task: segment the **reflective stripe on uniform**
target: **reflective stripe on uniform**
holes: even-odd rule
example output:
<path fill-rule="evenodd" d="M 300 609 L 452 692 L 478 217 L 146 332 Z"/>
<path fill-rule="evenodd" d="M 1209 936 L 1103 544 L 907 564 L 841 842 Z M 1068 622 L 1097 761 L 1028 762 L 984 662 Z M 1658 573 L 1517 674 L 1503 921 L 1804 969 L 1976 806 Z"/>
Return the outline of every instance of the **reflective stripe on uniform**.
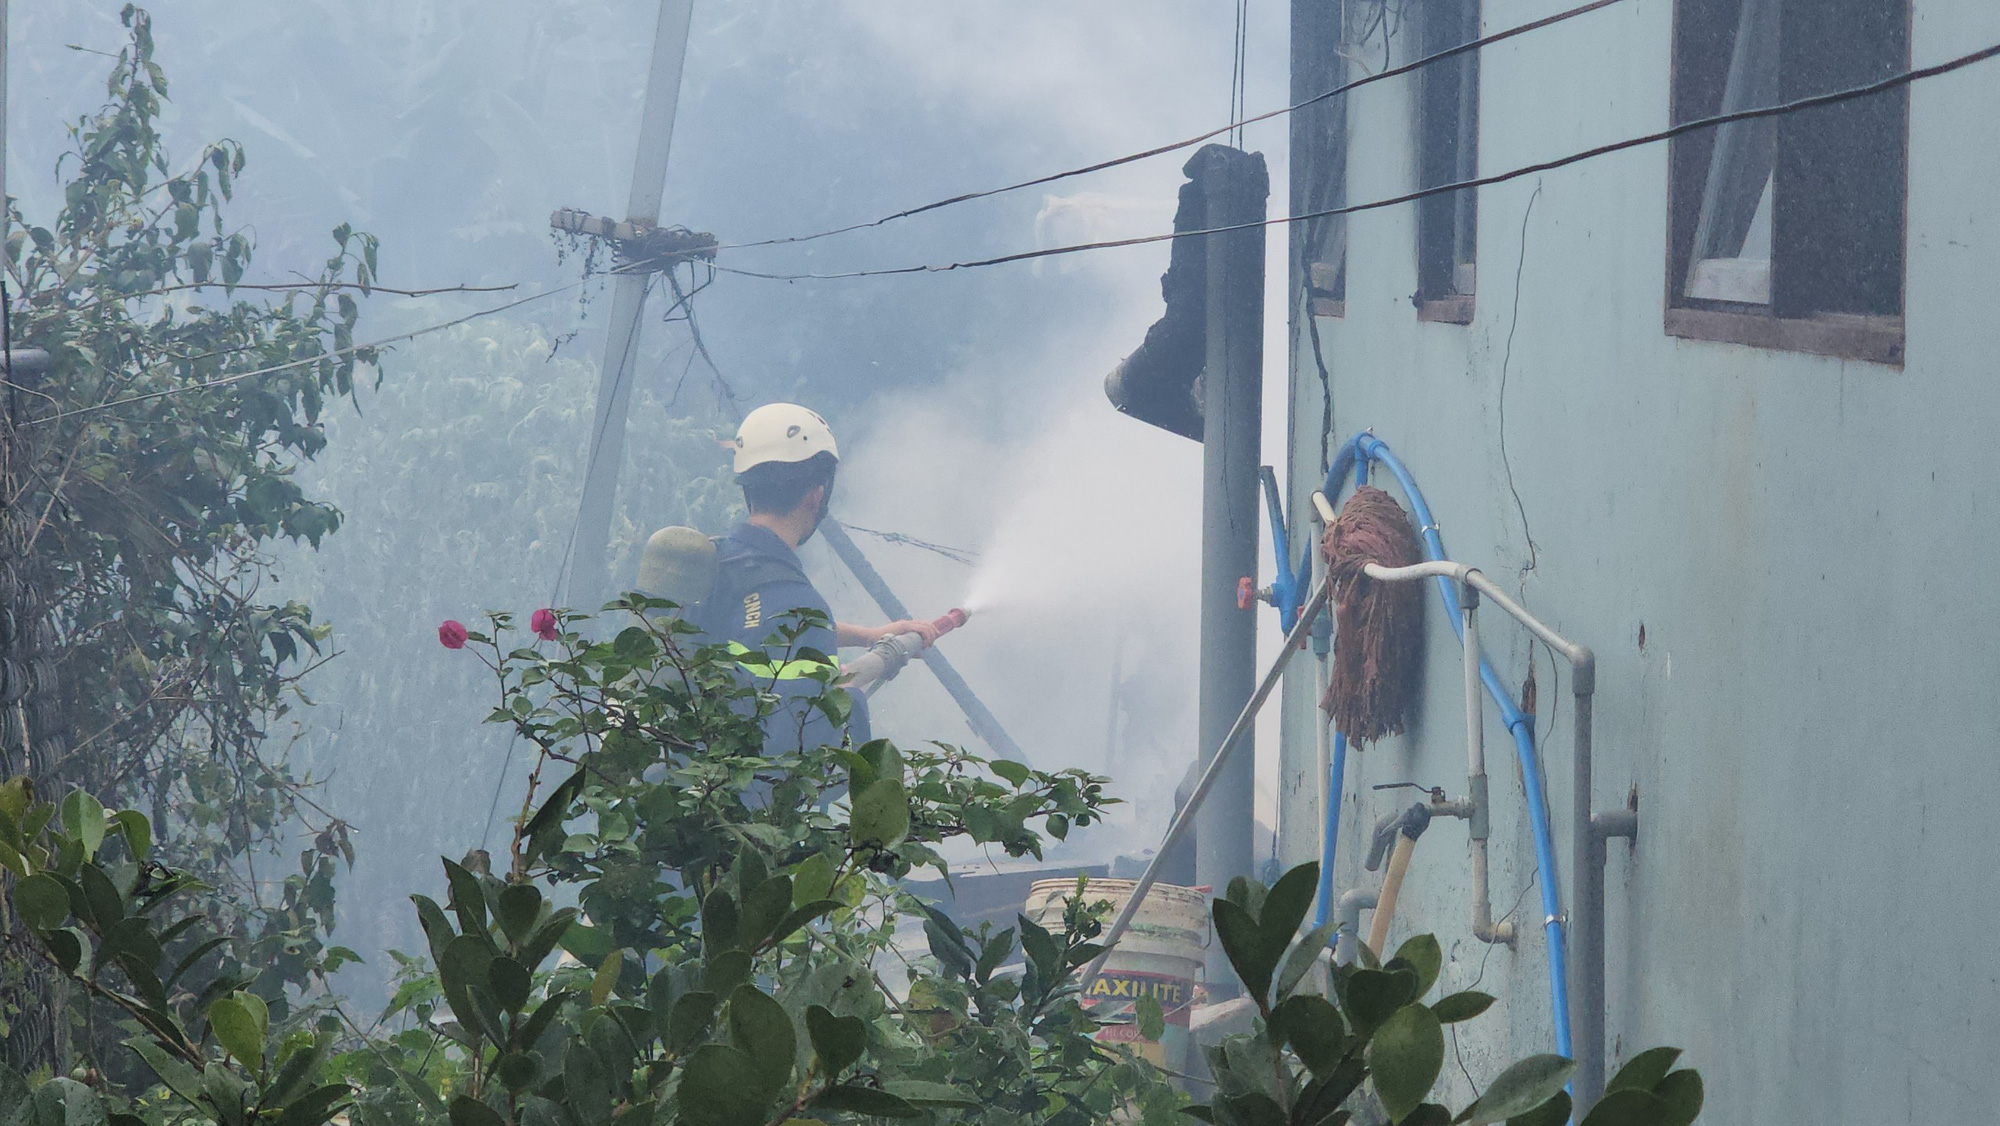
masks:
<path fill-rule="evenodd" d="M 776 659 L 764 651 L 752 649 L 738 642 L 728 642 L 728 650 L 745 672 L 759 679 L 791 680 L 810 679 L 827 672 L 838 673 L 838 659 L 821 661 L 808 658 Z"/>

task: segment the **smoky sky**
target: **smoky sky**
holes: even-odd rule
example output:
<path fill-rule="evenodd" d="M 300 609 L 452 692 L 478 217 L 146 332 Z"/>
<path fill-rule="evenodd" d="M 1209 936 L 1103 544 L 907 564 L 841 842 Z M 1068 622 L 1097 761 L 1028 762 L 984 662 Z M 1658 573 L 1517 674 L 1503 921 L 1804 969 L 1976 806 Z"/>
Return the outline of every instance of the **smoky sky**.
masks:
<path fill-rule="evenodd" d="M 1008 570 L 1019 597 L 953 639 L 953 658 L 1038 765 L 1104 767 L 1118 777 L 1123 833 L 1075 841 L 1071 852 L 1138 847 L 1164 826 L 1163 800 L 1192 757 L 1200 447 L 1115 415 L 1100 382 L 1159 315 L 1165 244 L 945 275 L 784 284 L 723 275 L 695 301 L 707 347 L 745 403 L 800 397 L 831 417 L 846 455 L 836 512 L 855 522 L 971 549 Z M 577 280 L 577 260 L 558 261 L 547 218 L 559 206 L 623 215 L 657 4 L 640 0 L 162 0 L 150 7 L 170 93 L 165 136 L 177 163 L 193 161 L 203 141 L 234 137 L 250 151 L 230 214 L 258 243 L 252 282 L 316 273 L 341 221 L 380 236 L 382 282 L 399 287 L 518 285 L 510 294 L 377 297 L 364 306 L 361 339 L 412 329 Z M 966 3 L 865 0 L 697 0 L 662 217 L 734 242 L 809 232 L 1181 138 L 1225 123 L 1229 109 L 1235 5 L 1224 0 Z M 382 373 L 393 394 L 334 412 L 329 450 L 300 477 L 351 507 L 350 522 L 319 551 L 280 551 L 281 571 L 333 621 L 341 656 L 307 685 L 317 704 L 291 717 L 338 810 L 356 822 L 362 861 L 342 887 L 343 941 L 417 949 L 404 896 L 438 853 L 456 856 L 475 841 L 504 739 L 476 730 L 492 701 L 457 673 L 429 673 L 436 619 L 497 607 L 522 611 L 553 579 L 548 545 L 457 541 L 447 559 L 419 555 L 370 493 L 401 441 L 441 441 L 425 386 L 454 346 L 560 348 L 561 364 L 597 364 L 610 301 L 567 294 L 504 315 L 517 329 L 478 329 L 391 352 Z M 1169 230 L 1185 153 L 802 246 L 731 253 L 728 264 L 775 271 L 840 270 L 959 259 Z M 67 124 L 103 101 L 103 77 L 122 41 L 116 0 L 13 5 L 8 187 L 33 222 L 48 221 Z M 663 381 L 686 350 L 685 326 L 648 323 L 629 441 L 642 446 L 678 412 L 720 419 L 705 369 L 672 409 Z M 914 611 L 929 617 L 966 596 L 971 569 L 919 549 L 859 539 Z M 970 738 L 938 686 L 916 669 L 884 691 L 877 721 L 900 740 Z M 1285 100 L 1286 6 L 1252 3 L 1247 104 L 1256 111 Z M 1284 458 L 1283 234 L 1272 234 L 1266 356 L 1266 461 Z M 526 500 L 490 490 L 470 497 L 396 492 L 400 525 L 487 527 Z M 537 501 L 546 509 L 581 483 L 581 448 L 536 449 L 532 427 L 508 425 L 508 445 L 465 456 L 552 464 Z M 804 557 L 843 619 L 879 622 L 880 613 L 815 544 Z M 1270 159 L 1274 212 L 1284 206 L 1284 122 L 1252 128 L 1244 144 Z M 587 413 L 588 370 L 515 367 L 507 379 L 547 378 Z M 665 518 L 634 500 L 619 520 L 640 535 Z M 1107 719 L 1123 707 L 1125 745 L 1107 762 Z M 480 409 L 513 411 L 549 388 L 526 387 Z M 393 707 L 377 697 L 385 677 L 400 687 Z"/>

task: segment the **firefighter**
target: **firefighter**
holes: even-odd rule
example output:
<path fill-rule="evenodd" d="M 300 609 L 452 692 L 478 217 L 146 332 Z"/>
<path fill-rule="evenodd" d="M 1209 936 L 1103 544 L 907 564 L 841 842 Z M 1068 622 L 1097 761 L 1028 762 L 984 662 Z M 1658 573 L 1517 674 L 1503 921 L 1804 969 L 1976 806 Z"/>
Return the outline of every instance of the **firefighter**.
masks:
<path fill-rule="evenodd" d="M 772 634 L 797 610 L 814 610 L 831 620 L 830 607 L 802 568 L 795 550 L 810 538 L 827 515 L 839 454 L 831 430 L 817 413 L 796 404 L 776 403 L 757 408 L 744 418 L 733 441 L 733 467 L 748 509 L 748 518 L 716 543 L 717 578 L 701 624 L 710 638 L 729 643 L 747 673 L 773 683 L 784 702 L 767 723 L 770 753 L 842 742 L 843 734 L 857 746 L 871 737 L 866 702 L 858 693 L 844 733 L 811 703 L 821 690 L 823 665 L 810 656 L 786 658 L 786 649 Z M 874 628 L 839 622 L 810 628 L 792 643 L 792 654 L 804 648 L 833 658 L 840 646 L 866 647 L 888 635 L 917 632 L 928 644 L 936 639 L 936 627 L 928 621 L 905 620 Z"/>

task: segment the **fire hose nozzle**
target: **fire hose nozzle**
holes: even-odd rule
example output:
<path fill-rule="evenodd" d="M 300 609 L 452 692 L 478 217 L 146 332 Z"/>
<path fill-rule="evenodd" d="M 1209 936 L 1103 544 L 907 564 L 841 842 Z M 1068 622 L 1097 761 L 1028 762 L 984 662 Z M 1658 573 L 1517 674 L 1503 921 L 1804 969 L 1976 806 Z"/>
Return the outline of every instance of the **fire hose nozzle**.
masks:
<path fill-rule="evenodd" d="M 969 618 L 969 613 L 961 608 L 952 608 L 932 622 L 941 637 L 945 633 L 964 625 Z"/>

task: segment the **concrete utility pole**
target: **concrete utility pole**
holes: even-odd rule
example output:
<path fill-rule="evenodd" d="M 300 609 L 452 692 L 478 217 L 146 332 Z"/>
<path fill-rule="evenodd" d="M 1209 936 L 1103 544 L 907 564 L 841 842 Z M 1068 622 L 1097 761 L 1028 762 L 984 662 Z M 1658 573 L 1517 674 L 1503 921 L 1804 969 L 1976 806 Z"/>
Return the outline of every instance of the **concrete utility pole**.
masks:
<path fill-rule="evenodd" d="M 1205 236 L 1206 356 L 1201 388 L 1203 432 L 1203 500 L 1198 741 L 1204 770 L 1256 688 L 1256 612 L 1239 597 L 1239 584 L 1257 574 L 1259 531 L 1258 485 L 1261 448 L 1262 331 L 1265 253 L 1263 228 Z M 1196 818 L 1196 882 L 1221 894 L 1232 878 L 1253 874 L 1255 754 L 1237 754 L 1214 785 Z M 1198 153 L 1190 170 L 1202 186 L 1209 229 L 1258 222 L 1265 219 L 1270 182 L 1262 155 L 1211 145 Z M 1213 984 L 1234 979 L 1217 943 L 1212 947 L 1208 979 Z"/>
<path fill-rule="evenodd" d="M 592 610 L 613 592 L 607 557 L 612 512 L 622 463 L 627 414 L 633 381 L 632 369 L 646 295 L 652 279 L 650 270 L 634 270 L 617 277 L 594 414 L 592 451 L 579 512 L 575 549 L 567 600 Z M 626 220 L 633 228 L 650 229 L 657 225 L 689 35 L 693 0 L 661 0 L 639 133 L 637 154 Z"/>

